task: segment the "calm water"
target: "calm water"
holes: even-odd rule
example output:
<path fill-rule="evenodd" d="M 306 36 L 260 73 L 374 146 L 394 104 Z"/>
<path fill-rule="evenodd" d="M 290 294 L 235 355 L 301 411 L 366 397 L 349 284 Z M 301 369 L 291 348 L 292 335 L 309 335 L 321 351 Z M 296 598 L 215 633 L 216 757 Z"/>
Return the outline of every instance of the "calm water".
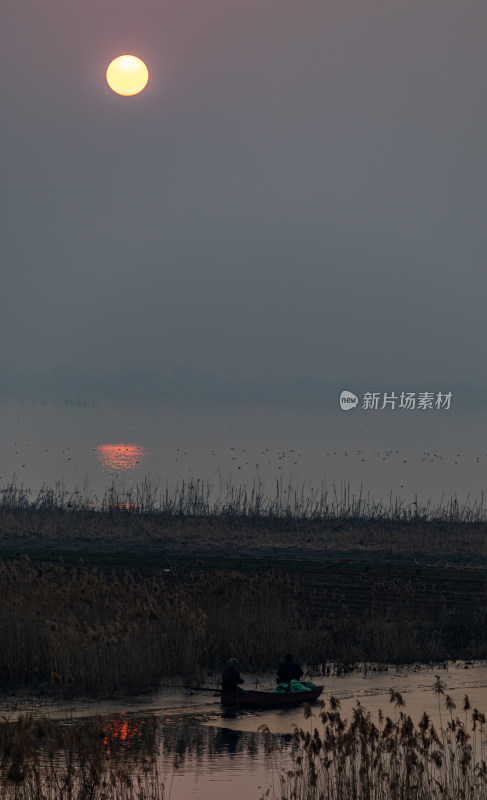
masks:
<path fill-rule="evenodd" d="M 47 710 L 51 719 L 64 720 L 67 713 L 79 718 L 88 718 L 97 713 L 109 715 L 111 728 L 128 749 L 137 747 L 150 713 L 155 714 L 159 722 L 158 761 L 167 786 L 171 784 L 171 800 L 181 800 L 196 795 L 203 800 L 256 800 L 266 788 L 278 784 L 276 765 L 286 766 L 293 726 L 320 728 L 318 707 L 314 708 L 315 718 L 304 720 L 302 710 L 296 709 L 249 712 L 232 715 L 222 711 L 218 699 L 211 695 L 164 692 L 149 699 L 127 703 L 80 703 L 74 706 L 52 706 Z M 487 712 L 487 665 L 477 664 L 467 668 L 462 664 L 443 667 L 380 671 L 325 678 L 324 702 L 332 695 L 340 699 L 342 718 L 349 719 L 357 700 L 368 710 L 376 721 L 379 707 L 387 715 L 394 717 L 394 709 L 389 700 L 390 687 L 401 693 L 406 704 L 404 711 L 417 723 L 425 710 L 431 715 L 435 725 L 439 725 L 438 699 L 431 689 L 437 674 L 446 682 L 446 691 L 458 705 L 453 714 L 465 719 L 462 707 L 464 695 L 468 694 L 472 707 Z M 266 750 L 266 739 L 257 730 L 263 722 L 268 725 L 273 735 L 273 743 L 282 748 L 275 758 Z M 272 684 L 272 676 L 260 676 L 256 682 L 262 688 Z M 256 684 L 255 676 L 244 675 L 248 686 Z M 450 717 L 443 705 L 443 723 Z M 178 757 L 178 769 L 173 766 L 176 753 Z"/>
<path fill-rule="evenodd" d="M 464 412 L 428 411 L 407 416 L 407 412 L 311 411 L 301 414 L 290 408 L 278 410 L 266 407 L 199 409 L 163 406 L 139 406 L 93 403 L 26 403 L 22 405 L 4 402 L 0 407 L 0 486 L 5 486 L 14 477 L 27 488 L 34 490 L 60 482 L 69 490 L 93 491 L 100 496 L 113 482 L 118 487 L 133 488 L 147 476 L 170 490 L 183 480 L 201 479 L 211 486 L 213 495 L 225 496 L 229 482 L 235 486 L 260 482 L 267 495 L 275 495 L 276 481 L 309 494 L 311 487 L 320 492 L 324 485 L 332 500 L 346 485 L 357 498 L 359 494 L 388 505 L 391 498 L 401 497 L 406 505 L 413 502 L 438 504 L 456 496 L 460 502 L 480 500 L 487 483 L 487 435 L 482 415 Z"/>

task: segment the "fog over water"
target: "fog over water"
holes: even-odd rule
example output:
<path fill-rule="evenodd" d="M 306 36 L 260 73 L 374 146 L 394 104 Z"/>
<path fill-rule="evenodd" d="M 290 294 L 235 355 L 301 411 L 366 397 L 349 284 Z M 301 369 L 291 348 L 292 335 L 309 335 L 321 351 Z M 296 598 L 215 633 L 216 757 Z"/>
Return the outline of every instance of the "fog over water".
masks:
<path fill-rule="evenodd" d="M 89 396 L 100 397 L 100 386 L 114 398 L 130 396 L 137 381 L 164 391 L 182 375 L 195 385 L 213 381 L 217 385 L 247 396 L 266 383 L 289 391 L 296 381 L 328 381 L 334 393 L 341 388 L 427 389 L 485 395 L 484 355 L 487 233 L 485 224 L 487 107 L 485 101 L 487 5 L 481 0 L 349 0 L 345 3 L 316 0 L 199 0 L 89 0 L 79 3 L 4 0 L 0 42 L 6 76 L 0 88 L 2 107 L 1 292 L 2 392 L 23 384 L 26 397 L 41 397 L 53 385 L 68 387 L 68 398 L 81 385 Z M 133 98 L 120 98 L 106 86 L 105 71 L 112 57 L 131 52 L 147 61 L 150 77 L 145 91 Z"/>
<path fill-rule="evenodd" d="M 173 483 L 186 477 L 250 483 L 259 475 L 268 491 L 276 479 L 340 486 L 341 480 L 377 499 L 393 496 L 439 500 L 442 494 L 477 497 L 483 489 L 487 448 L 485 417 L 487 386 L 484 370 L 486 270 L 485 91 L 487 6 L 483 0 L 353 0 L 325 3 L 320 0 L 198 0 L 86 0 L 80 3 L 5 0 L 0 43 L 7 80 L 2 82 L 1 298 L 1 398 L 26 401 L 20 413 L 3 408 L 0 424 L 2 482 L 14 474 L 29 487 L 64 479 L 67 486 L 88 482 L 99 492 L 112 476 L 133 484 L 146 474 Z M 366 391 L 454 392 L 451 411 L 338 412 L 337 399 L 342 388 L 360 394 Z M 147 61 L 150 82 L 140 95 L 123 99 L 108 88 L 104 74 L 111 59 L 130 52 Z M 108 446 L 143 447 L 143 457 L 109 472 Z M 90 408 L 62 408 L 65 398 L 86 399 Z"/>

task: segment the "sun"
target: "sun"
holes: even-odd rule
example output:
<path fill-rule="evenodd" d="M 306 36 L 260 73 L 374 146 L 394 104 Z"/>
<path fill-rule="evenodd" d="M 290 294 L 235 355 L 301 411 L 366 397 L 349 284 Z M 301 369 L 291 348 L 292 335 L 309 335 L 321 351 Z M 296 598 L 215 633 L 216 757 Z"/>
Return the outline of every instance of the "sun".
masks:
<path fill-rule="evenodd" d="M 147 84 L 149 76 L 148 68 L 144 62 L 136 56 L 130 55 L 121 55 L 112 61 L 109 65 L 106 74 L 107 83 L 112 90 L 119 95 L 128 96 L 137 94 L 143 90 Z"/>

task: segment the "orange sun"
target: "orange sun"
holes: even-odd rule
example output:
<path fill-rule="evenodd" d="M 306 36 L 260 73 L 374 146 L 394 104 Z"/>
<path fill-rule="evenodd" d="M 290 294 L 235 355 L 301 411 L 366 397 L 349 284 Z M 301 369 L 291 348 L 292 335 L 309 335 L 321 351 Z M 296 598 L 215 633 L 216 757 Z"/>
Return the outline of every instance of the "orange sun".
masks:
<path fill-rule="evenodd" d="M 119 95 L 128 96 L 134 95 L 139 93 L 144 89 L 148 82 L 149 74 L 146 64 L 136 56 L 130 55 L 122 55 L 113 60 L 108 67 L 106 74 L 107 83 L 112 90 Z"/>

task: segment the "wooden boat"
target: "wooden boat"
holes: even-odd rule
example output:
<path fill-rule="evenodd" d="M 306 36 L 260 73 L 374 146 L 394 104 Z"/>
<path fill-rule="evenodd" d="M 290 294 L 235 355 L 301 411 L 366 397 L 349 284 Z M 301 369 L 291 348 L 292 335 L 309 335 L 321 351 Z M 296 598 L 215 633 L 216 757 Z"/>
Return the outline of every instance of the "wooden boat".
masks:
<path fill-rule="evenodd" d="M 250 708 L 282 708 L 293 707 L 305 703 L 313 703 L 318 699 L 323 690 L 324 686 L 318 686 L 309 691 L 301 692 L 291 692 L 279 693 L 260 691 L 234 692 L 221 692 L 221 704 L 224 706 L 231 706 L 243 709 Z"/>

